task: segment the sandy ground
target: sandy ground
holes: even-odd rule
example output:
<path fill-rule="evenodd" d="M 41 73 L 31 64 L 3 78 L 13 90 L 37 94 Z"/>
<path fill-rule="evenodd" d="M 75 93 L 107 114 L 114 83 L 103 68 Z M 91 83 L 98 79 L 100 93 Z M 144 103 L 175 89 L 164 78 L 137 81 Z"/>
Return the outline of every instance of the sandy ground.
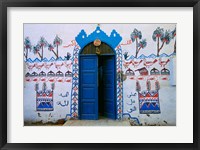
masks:
<path fill-rule="evenodd" d="M 118 120 L 114 120 L 103 118 L 102 118 L 98 120 L 69 120 L 66 122 L 65 123 L 63 126 L 131 126 L 131 125 L 129 121 L 130 120 L 124 120 L 120 121 Z"/>

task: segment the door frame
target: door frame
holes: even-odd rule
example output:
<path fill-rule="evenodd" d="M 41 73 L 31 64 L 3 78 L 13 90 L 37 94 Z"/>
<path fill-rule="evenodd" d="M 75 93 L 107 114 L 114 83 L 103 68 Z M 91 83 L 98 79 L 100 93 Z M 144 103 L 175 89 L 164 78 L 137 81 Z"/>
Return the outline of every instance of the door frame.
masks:
<path fill-rule="evenodd" d="M 104 43 L 108 45 L 114 53 L 114 54 L 103 54 L 100 56 L 112 56 L 114 55 L 114 97 L 115 109 L 114 107 L 115 113 L 115 121 L 117 118 L 117 92 L 116 94 L 117 90 L 117 77 L 116 79 L 117 75 L 116 77 L 117 69 L 116 61 L 117 57 L 115 49 L 114 51 L 113 49 L 110 45 L 105 42 Z M 78 71 L 79 75 L 77 76 L 79 76 L 78 81 L 78 88 L 79 86 L 78 91 L 78 119 L 82 120 L 81 119 L 80 110 L 81 108 L 80 103 L 81 105 L 80 100 L 80 79 L 81 69 L 80 71 L 81 58 L 80 60 L 81 55 L 91 56 L 92 55 L 97 55 L 95 54 L 81 54 L 81 53 L 84 49 L 86 47 L 82 47 L 84 48 L 80 49 L 78 56 L 78 60 L 79 64 L 78 65 L 79 67 Z M 91 43 L 93 42 L 89 43 L 87 44 L 93 44 Z M 98 106 L 99 104 L 99 99 L 98 101 Z"/>

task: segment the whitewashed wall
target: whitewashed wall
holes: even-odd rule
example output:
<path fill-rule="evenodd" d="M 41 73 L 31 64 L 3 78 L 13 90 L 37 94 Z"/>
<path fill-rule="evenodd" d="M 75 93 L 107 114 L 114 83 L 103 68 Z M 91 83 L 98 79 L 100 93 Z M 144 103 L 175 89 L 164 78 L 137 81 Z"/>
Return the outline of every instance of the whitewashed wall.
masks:
<path fill-rule="evenodd" d="M 170 62 L 164 67 L 170 70 L 171 76 L 161 76 L 157 77 L 160 83 L 159 96 L 161 113 L 159 114 L 152 114 L 148 115 L 139 113 L 139 106 L 138 95 L 136 91 L 136 80 L 140 73 L 136 72 L 133 80 L 129 75 L 123 83 L 123 113 L 129 113 L 132 117 L 136 117 L 142 125 L 176 125 L 176 87 L 170 85 L 176 85 L 176 77 L 175 75 L 176 69 L 175 65 L 176 61 L 176 56 L 172 56 L 174 45 L 174 39 L 169 44 L 164 46 L 160 53 L 160 54 L 164 53 L 168 55 L 162 58 L 163 62 L 170 58 Z M 54 111 L 36 111 L 36 100 L 35 83 L 37 82 L 32 80 L 34 79 L 25 78 L 24 85 L 24 121 L 30 123 L 42 121 L 43 123 L 50 122 L 56 122 L 60 119 L 66 119 L 66 115 L 70 115 L 70 105 L 72 84 L 70 81 L 70 77 L 66 78 L 56 78 L 54 94 L 53 98 L 54 102 Z M 40 37 L 43 36 L 49 43 L 53 43 L 54 38 L 57 34 L 61 38 L 63 42 L 61 46 L 59 46 L 59 55 L 64 59 L 68 51 L 73 57 L 74 43 L 72 42 L 82 29 L 84 29 L 88 35 L 96 29 L 97 24 L 24 24 L 24 38 L 28 36 L 30 39 L 32 45 L 36 45 Z M 122 53 L 128 52 L 128 60 L 123 59 L 123 63 L 128 62 L 131 60 L 138 61 L 141 59 L 130 59 L 132 55 L 135 56 L 135 43 L 128 44 L 127 41 L 130 41 L 130 33 L 136 28 L 142 32 L 142 38 L 147 39 L 147 46 L 139 52 L 138 56 L 143 55 L 148 56 L 152 54 L 156 54 L 157 43 L 152 40 L 153 31 L 158 27 L 162 27 L 166 30 L 174 30 L 176 24 L 100 24 L 100 28 L 109 36 L 112 30 L 115 29 L 122 37 L 121 45 Z M 42 71 L 47 72 L 51 70 L 56 73 L 60 69 L 63 73 L 69 70 L 72 71 L 72 68 L 67 67 L 64 65 L 59 69 L 56 68 L 54 62 L 47 62 L 47 64 L 53 64 L 49 70 L 45 69 L 44 67 L 40 70 L 36 69 L 35 67 L 31 70 L 28 69 L 28 65 L 32 65 L 36 62 L 29 62 L 25 63 L 24 73 L 30 72 L 31 73 L 35 71 L 38 73 Z M 145 66 L 143 61 L 137 68 L 130 64 L 126 69 L 123 65 L 123 72 L 125 73 L 128 68 L 132 69 L 134 71 Z M 48 60 L 52 57 L 55 57 L 53 53 L 44 48 L 44 55 Z M 154 67 L 159 70 L 164 69 L 159 64 L 159 60 L 155 64 L 146 69 L 149 71 Z M 146 82 L 147 76 L 145 79 L 140 81 L 142 90 L 146 90 Z M 32 60 L 40 57 L 30 52 L 28 57 Z M 47 88 L 50 89 L 52 81 L 46 78 Z M 37 81 L 38 85 L 41 90 L 43 81 Z M 59 96 L 62 92 L 63 96 L 67 91 L 70 94 L 65 97 Z M 152 61 L 159 58 L 146 58 L 147 61 Z M 63 61 L 57 61 L 56 64 L 61 64 Z M 154 87 L 154 81 L 151 81 L 153 90 Z M 42 62 L 38 62 L 38 66 L 44 63 Z M 67 106 L 60 106 L 65 104 L 65 100 L 66 101 Z M 130 97 L 131 93 L 136 95 Z M 73 62 L 70 59 L 68 63 Z M 133 103 L 130 106 L 131 99 Z M 167 80 L 163 79 L 167 77 Z M 61 82 L 58 80 L 64 80 Z"/>

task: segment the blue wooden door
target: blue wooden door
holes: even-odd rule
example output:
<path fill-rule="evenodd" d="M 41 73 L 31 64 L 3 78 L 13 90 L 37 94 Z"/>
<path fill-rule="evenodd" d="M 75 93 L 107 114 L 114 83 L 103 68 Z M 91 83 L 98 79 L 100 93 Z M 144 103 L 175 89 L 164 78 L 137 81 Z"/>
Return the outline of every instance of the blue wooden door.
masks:
<path fill-rule="evenodd" d="M 95 55 L 80 55 L 80 88 L 79 93 L 80 91 L 79 103 L 80 101 L 79 108 L 79 113 L 80 119 L 90 120 L 94 120 L 98 119 L 98 84 L 97 86 L 98 80 L 98 57 Z"/>
<path fill-rule="evenodd" d="M 115 61 L 114 56 L 103 56 L 103 91 L 104 109 L 104 116 L 105 116 L 112 119 L 116 119 L 116 114 L 115 110 L 116 106 L 115 97 Z"/>

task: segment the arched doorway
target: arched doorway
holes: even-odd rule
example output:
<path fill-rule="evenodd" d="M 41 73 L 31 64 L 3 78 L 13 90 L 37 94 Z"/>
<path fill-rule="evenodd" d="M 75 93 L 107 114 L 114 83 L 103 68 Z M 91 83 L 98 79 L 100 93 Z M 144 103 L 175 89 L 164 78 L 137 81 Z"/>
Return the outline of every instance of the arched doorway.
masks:
<path fill-rule="evenodd" d="M 79 119 L 92 120 L 97 120 L 101 116 L 112 119 L 116 119 L 116 77 L 116 55 L 114 50 L 106 43 L 102 42 L 100 46 L 98 46 L 98 50 L 101 52 L 97 54 L 97 47 L 95 47 L 93 43 L 90 43 L 81 50 L 79 54 Z"/>

